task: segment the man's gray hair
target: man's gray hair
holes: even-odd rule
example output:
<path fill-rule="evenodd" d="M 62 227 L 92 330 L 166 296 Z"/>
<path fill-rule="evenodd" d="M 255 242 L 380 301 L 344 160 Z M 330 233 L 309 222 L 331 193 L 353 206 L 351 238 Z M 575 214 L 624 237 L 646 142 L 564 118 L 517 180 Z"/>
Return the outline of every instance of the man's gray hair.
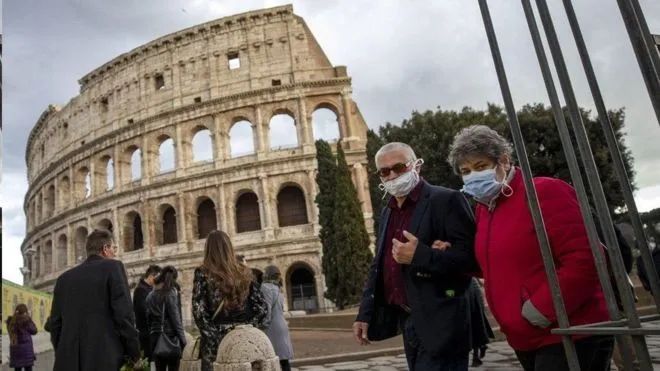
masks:
<path fill-rule="evenodd" d="M 448 161 L 455 174 L 460 174 L 459 169 L 460 165 L 468 159 L 472 157 L 486 157 L 496 162 L 504 155 L 511 158 L 513 150 L 511 143 L 496 131 L 485 125 L 473 125 L 462 129 L 457 133 L 449 150 Z"/>
<path fill-rule="evenodd" d="M 400 142 L 392 142 L 384 145 L 379 149 L 375 155 L 374 159 L 376 164 L 378 163 L 378 158 L 383 154 L 395 151 L 400 151 L 405 153 L 407 161 L 415 161 L 417 158 L 413 150 L 408 144 Z"/>

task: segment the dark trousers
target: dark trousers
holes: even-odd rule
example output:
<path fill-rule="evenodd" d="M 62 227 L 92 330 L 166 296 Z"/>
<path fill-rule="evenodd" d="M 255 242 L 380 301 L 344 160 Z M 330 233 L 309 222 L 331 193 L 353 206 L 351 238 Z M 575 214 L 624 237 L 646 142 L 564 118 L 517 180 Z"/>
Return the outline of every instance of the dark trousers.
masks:
<path fill-rule="evenodd" d="M 150 338 L 149 334 L 145 329 L 144 332 L 140 330 L 139 337 L 140 347 L 144 357 L 148 359 L 150 361 L 152 361 L 151 356 L 152 351 L 150 343 Z"/>
<path fill-rule="evenodd" d="M 291 371 L 291 367 L 289 361 L 290 360 L 280 360 L 281 371 Z"/>
<path fill-rule="evenodd" d="M 409 371 L 468 371 L 468 365 L 469 353 L 464 354 L 451 357 L 445 356 L 438 356 L 431 354 L 425 350 L 415 332 L 411 317 L 405 312 L 400 317 L 400 327 L 403 334 L 404 345 L 404 349 L 408 365 Z"/>
<path fill-rule="evenodd" d="M 178 371 L 179 369 L 180 359 L 176 358 L 172 359 L 168 359 L 154 358 L 155 362 L 156 368 L 157 371 Z"/>
<path fill-rule="evenodd" d="M 23 370 L 26 371 L 32 371 L 32 366 L 28 366 L 26 367 L 19 367 L 15 368 L 15 371 L 19 371 Z"/>
<path fill-rule="evenodd" d="M 575 341 L 575 346 L 578 357 L 581 370 L 586 371 L 605 371 L 610 369 L 610 363 L 612 355 L 614 340 L 612 336 L 593 336 Z M 517 357 L 525 371 L 554 371 L 569 370 L 563 344 L 559 343 L 543 347 L 533 351 L 516 351 Z"/>

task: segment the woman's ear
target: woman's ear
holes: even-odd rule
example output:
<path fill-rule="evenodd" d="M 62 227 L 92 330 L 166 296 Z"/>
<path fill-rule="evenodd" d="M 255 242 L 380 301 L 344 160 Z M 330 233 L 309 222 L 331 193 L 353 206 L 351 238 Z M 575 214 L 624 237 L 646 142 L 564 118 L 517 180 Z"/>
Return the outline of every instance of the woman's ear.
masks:
<path fill-rule="evenodd" d="M 507 155 L 502 155 L 499 159 L 499 163 L 502 167 L 505 172 L 508 172 L 511 168 L 511 160 L 509 156 Z"/>

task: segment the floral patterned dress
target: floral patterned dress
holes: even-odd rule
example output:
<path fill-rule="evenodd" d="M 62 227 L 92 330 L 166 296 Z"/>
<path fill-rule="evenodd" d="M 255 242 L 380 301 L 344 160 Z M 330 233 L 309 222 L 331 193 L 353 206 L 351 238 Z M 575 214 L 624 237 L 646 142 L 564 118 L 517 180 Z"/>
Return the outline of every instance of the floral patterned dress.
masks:
<path fill-rule="evenodd" d="M 263 328 L 268 308 L 265 300 L 259 288 L 254 281 L 251 286 L 249 294 L 242 308 L 228 310 L 222 310 L 213 320 L 213 316 L 223 299 L 223 294 L 218 290 L 213 278 L 207 275 L 201 268 L 197 268 L 194 273 L 193 292 L 192 303 L 194 320 L 201 334 L 200 339 L 200 354 L 202 361 L 202 371 L 211 371 L 217 355 L 218 346 L 225 335 L 237 324 L 250 324 L 258 328 Z"/>

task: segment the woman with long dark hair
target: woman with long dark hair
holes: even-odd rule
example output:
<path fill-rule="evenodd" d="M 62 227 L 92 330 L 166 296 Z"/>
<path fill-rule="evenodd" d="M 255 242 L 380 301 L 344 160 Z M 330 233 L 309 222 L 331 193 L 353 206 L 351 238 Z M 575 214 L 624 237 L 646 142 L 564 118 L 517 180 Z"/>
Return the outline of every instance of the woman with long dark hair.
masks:
<path fill-rule="evenodd" d="M 254 281 L 251 270 L 237 261 L 231 241 L 228 235 L 224 232 L 216 230 L 210 233 L 206 241 L 202 265 L 195 270 L 194 275 L 192 304 L 194 320 L 201 334 L 200 339 L 200 353 L 202 361 L 202 371 L 211 371 L 217 355 L 217 349 L 223 337 L 237 324 L 249 324 L 262 329 L 267 310 L 267 305 L 257 285 Z"/>
<path fill-rule="evenodd" d="M 24 304 L 18 304 L 15 309 L 14 314 L 8 318 L 6 322 L 10 341 L 10 366 L 16 370 L 22 370 L 31 371 L 36 358 L 34 352 L 32 336 L 37 334 L 37 329 L 35 324 L 32 320 L 28 313 L 28 307 Z"/>
<path fill-rule="evenodd" d="M 181 304 L 178 290 L 179 286 L 177 282 L 178 272 L 173 266 L 165 266 L 154 281 L 154 290 L 148 294 L 146 301 L 148 326 L 150 334 L 150 342 L 152 349 L 152 358 L 155 362 L 157 371 L 178 371 L 181 357 L 181 352 L 177 355 L 166 357 L 158 356 L 155 352 L 160 336 L 165 336 L 170 340 L 172 344 L 178 344 L 182 352 L 186 345 L 186 340 L 182 324 Z"/>

